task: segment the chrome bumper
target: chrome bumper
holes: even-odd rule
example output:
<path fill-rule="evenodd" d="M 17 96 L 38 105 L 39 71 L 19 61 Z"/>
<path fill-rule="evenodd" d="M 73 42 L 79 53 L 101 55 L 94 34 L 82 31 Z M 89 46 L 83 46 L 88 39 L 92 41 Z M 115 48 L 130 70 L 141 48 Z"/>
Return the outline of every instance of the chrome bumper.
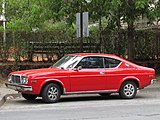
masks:
<path fill-rule="evenodd" d="M 31 92 L 32 91 L 32 87 L 30 86 L 21 85 L 10 83 L 5 83 L 6 87 L 20 92 Z"/>
<path fill-rule="evenodd" d="M 151 84 L 152 84 L 156 83 L 157 79 L 152 79 L 150 83 Z"/>

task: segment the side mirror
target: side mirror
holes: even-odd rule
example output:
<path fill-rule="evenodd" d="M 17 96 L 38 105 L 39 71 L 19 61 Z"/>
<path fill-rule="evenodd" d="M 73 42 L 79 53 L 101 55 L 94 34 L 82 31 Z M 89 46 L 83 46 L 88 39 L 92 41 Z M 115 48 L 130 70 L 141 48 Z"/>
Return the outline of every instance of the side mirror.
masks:
<path fill-rule="evenodd" d="M 82 69 L 82 66 L 77 67 L 79 68 L 74 68 L 74 71 L 78 71 Z"/>
<path fill-rule="evenodd" d="M 48 67 L 51 68 L 53 68 L 53 66 Z"/>

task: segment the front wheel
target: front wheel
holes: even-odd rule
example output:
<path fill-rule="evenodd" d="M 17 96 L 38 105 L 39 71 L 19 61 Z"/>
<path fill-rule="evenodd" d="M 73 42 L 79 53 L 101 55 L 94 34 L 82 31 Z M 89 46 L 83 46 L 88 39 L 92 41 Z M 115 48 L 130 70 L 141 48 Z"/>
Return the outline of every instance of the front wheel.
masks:
<path fill-rule="evenodd" d="M 48 84 L 43 88 L 42 93 L 42 98 L 44 102 L 49 103 L 54 103 L 59 101 L 61 94 L 61 89 L 60 88 L 57 84 L 51 83 L 49 84 Z"/>
<path fill-rule="evenodd" d="M 37 95 L 28 94 L 22 93 L 22 96 L 27 100 L 35 100 L 37 97 Z"/>
<path fill-rule="evenodd" d="M 128 82 L 124 82 L 121 86 L 119 93 L 121 97 L 122 98 L 127 99 L 131 99 L 135 97 L 137 93 L 137 84 L 136 86 L 135 82 L 131 81 L 126 81 Z"/>

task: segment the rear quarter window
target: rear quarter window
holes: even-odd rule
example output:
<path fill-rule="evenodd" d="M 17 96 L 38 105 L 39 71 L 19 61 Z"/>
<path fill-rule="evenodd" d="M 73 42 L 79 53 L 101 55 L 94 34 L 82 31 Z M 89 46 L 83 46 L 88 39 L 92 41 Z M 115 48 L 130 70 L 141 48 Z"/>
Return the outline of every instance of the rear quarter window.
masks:
<path fill-rule="evenodd" d="M 116 68 L 121 62 L 121 61 L 116 59 L 110 58 L 105 58 L 104 60 L 105 64 L 105 68 Z"/>

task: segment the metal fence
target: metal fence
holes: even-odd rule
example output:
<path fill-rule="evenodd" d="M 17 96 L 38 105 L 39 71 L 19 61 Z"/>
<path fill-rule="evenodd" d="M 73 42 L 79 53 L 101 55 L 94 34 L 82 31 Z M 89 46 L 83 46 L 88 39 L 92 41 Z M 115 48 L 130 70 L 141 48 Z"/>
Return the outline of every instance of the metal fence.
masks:
<path fill-rule="evenodd" d="M 17 32 L 15 33 L 11 32 L 6 34 L 7 38 L 6 39 L 7 43 L 4 47 L 3 40 L 3 35 L 4 34 L 0 33 L 0 60 L 3 61 L 17 60 L 18 61 L 32 61 L 36 60 L 41 61 L 51 61 L 55 59 L 51 59 L 56 55 L 58 56 L 62 56 L 65 54 L 71 53 L 80 52 L 80 39 L 75 38 L 75 36 L 67 34 L 68 33 L 55 31 L 53 32 L 39 32 L 35 33 Z M 103 53 L 116 54 L 123 57 L 127 57 L 127 35 L 125 30 L 120 33 L 121 37 L 119 39 L 119 35 L 115 32 L 110 32 L 104 31 L 100 38 L 98 33 L 91 33 L 90 37 L 86 38 L 84 38 L 83 43 L 83 52 L 99 52 Z M 156 31 L 151 30 L 147 30 L 143 31 L 136 31 L 135 33 L 134 46 L 134 60 L 138 61 L 153 60 L 160 60 L 160 33 L 157 29 Z M 37 59 L 34 59 L 35 55 Z"/>

